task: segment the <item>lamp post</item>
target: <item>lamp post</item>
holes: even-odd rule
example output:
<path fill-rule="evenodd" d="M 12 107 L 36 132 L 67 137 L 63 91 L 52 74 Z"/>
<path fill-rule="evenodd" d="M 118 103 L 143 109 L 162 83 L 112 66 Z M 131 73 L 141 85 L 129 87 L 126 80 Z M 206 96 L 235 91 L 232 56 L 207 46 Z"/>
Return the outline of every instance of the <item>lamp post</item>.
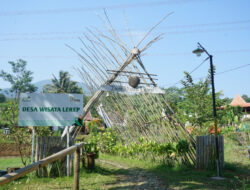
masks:
<path fill-rule="evenodd" d="M 219 150 L 218 141 L 217 121 L 216 106 L 215 92 L 214 77 L 213 60 L 213 56 L 209 54 L 205 48 L 198 42 L 198 48 L 192 52 L 198 56 L 199 56 L 204 52 L 208 55 L 210 62 L 211 79 L 212 89 L 213 108 L 214 124 L 215 131 L 215 135 L 216 153 L 216 160 L 217 174 L 217 178 L 220 178 L 221 175 L 220 170 Z"/>

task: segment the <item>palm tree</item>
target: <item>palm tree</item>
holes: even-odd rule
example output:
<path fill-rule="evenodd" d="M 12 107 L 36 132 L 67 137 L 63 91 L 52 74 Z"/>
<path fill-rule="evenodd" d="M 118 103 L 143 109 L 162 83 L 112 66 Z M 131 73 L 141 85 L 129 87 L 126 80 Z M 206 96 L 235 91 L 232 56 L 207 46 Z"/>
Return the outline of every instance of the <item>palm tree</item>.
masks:
<path fill-rule="evenodd" d="M 55 78 L 51 79 L 52 83 L 52 86 L 51 84 L 47 84 L 43 86 L 43 93 L 83 93 L 83 92 L 82 88 L 77 85 L 77 82 L 73 81 L 70 80 L 70 74 L 66 71 L 61 71 L 59 72 L 59 76 L 58 80 L 53 74 L 53 77 Z"/>

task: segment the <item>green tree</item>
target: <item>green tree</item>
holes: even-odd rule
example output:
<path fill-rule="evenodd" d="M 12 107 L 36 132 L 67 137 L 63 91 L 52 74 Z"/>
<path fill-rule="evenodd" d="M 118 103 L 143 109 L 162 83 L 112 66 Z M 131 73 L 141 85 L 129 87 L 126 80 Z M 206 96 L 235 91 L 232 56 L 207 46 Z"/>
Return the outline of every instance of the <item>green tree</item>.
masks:
<path fill-rule="evenodd" d="M 0 94 L 0 103 L 2 103 L 6 101 L 6 98 L 4 94 Z"/>
<path fill-rule="evenodd" d="M 10 129 L 11 129 L 11 133 L 10 137 L 15 143 L 21 156 L 22 164 L 26 165 L 29 159 L 26 154 L 30 152 L 30 150 L 31 140 L 30 135 L 28 132 L 27 128 L 24 128 L 18 127 L 17 123 L 18 119 L 18 103 L 20 95 L 20 93 L 30 92 L 34 92 L 38 89 L 32 84 L 31 83 L 33 78 L 32 76 L 33 72 L 26 70 L 26 68 L 27 62 L 23 60 L 20 59 L 16 61 L 18 62 L 9 62 L 12 68 L 12 73 L 8 73 L 2 70 L 0 72 L 0 77 L 11 84 L 11 87 L 10 92 L 14 94 L 15 98 L 14 97 L 14 101 L 9 101 L 3 109 L 2 107 L 1 114 L 1 118 L 3 118 L 7 121 L 6 124 L 9 125 Z"/>
<path fill-rule="evenodd" d="M 165 91 L 164 97 L 166 100 L 170 105 L 172 109 L 176 112 L 178 107 L 177 108 L 178 104 L 179 103 L 183 101 L 183 89 L 182 89 L 175 87 L 170 87 L 166 89 L 164 89 Z"/>
<path fill-rule="evenodd" d="M 210 127 L 213 123 L 213 108 L 212 104 L 211 83 L 210 72 L 205 80 L 201 80 L 195 84 L 191 75 L 185 71 L 185 78 L 182 82 L 183 86 L 183 101 L 178 102 L 178 108 L 177 112 L 179 116 L 183 122 L 189 121 L 193 126 L 204 127 Z M 221 125 L 225 125 L 233 122 L 235 116 L 239 116 L 237 109 L 232 108 L 227 106 L 223 109 L 217 109 L 217 122 Z M 215 94 L 216 100 L 216 108 L 222 108 L 221 106 L 227 105 L 232 101 L 228 98 L 220 99 L 222 92 L 218 92 Z"/>
<path fill-rule="evenodd" d="M 249 97 L 245 94 L 243 94 L 242 97 L 246 102 L 250 102 L 250 97 Z"/>
<path fill-rule="evenodd" d="M 69 73 L 64 71 L 60 71 L 59 74 L 59 78 L 57 79 L 53 74 L 53 77 L 55 78 L 51 79 L 52 83 L 52 86 L 51 84 L 47 84 L 43 86 L 43 93 L 83 93 L 83 92 L 82 88 L 77 85 L 77 82 L 71 80 L 70 77 L 71 77 Z"/>
<path fill-rule="evenodd" d="M 33 73 L 30 71 L 26 70 L 26 68 L 27 62 L 21 59 L 20 59 L 16 61 L 18 62 L 12 62 L 14 61 L 7 62 L 11 65 L 12 69 L 12 74 L 10 73 L 4 72 L 6 71 L 1 70 L 0 75 L 1 78 L 11 84 L 11 87 L 10 92 L 14 93 L 16 100 L 19 99 L 20 93 L 25 92 L 35 92 L 37 89 L 31 82 L 33 78 L 32 75 Z"/>
<path fill-rule="evenodd" d="M 192 77 L 188 72 L 184 72 L 185 76 L 185 78 L 182 82 L 184 94 L 184 98 L 183 101 L 178 104 L 178 109 L 179 107 L 178 113 L 184 121 L 188 121 L 193 125 L 203 127 L 205 122 L 211 121 L 213 117 L 212 112 L 212 99 L 209 92 L 210 90 L 210 77 L 208 76 L 204 81 L 200 80 L 196 85 L 193 81 Z"/>

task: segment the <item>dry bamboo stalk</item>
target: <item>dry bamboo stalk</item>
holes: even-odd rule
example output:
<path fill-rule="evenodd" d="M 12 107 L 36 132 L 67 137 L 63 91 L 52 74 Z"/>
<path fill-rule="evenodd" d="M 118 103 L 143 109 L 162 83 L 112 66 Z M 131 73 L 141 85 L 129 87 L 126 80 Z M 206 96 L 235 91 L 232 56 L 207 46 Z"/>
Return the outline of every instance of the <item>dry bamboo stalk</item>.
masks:
<path fill-rule="evenodd" d="M 167 118 L 166 122 L 162 122 L 161 111 L 166 108 L 172 112 L 172 110 L 168 104 L 163 105 L 162 101 L 165 101 L 163 97 L 152 95 L 144 95 L 144 94 L 135 98 L 127 96 L 114 95 L 114 100 L 111 102 L 113 106 L 119 103 L 116 107 L 119 115 L 126 110 L 132 110 L 135 114 L 131 118 L 135 123 L 137 133 L 142 133 L 148 138 L 152 138 L 156 139 L 160 129 L 162 134 L 168 135 L 170 142 L 177 141 L 183 138 L 189 138 L 189 134 L 185 130 L 174 114 L 166 113 Z M 94 79 L 84 79 L 88 84 L 90 86 L 97 88 L 107 78 L 106 71 L 107 68 L 115 66 L 115 68 L 120 66 L 124 61 L 127 54 L 130 51 L 128 47 L 117 34 L 114 29 L 106 13 L 105 12 L 106 20 L 103 20 L 104 24 L 111 36 L 110 37 L 97 30 L 96 30 L 99 35 L 97 35 L 89 29 L 88 30 L 92 37 L 85 35 L 92 48 L 82 41 L 85 48 L 85 50 L 81 49 L 85 57 L 85 66 L 88 65 L 88 70 L 90 73 L 98 75 L 98 77 Z M 159 125 L 162 127 L 144 127 L 145 123 L 151 122 L 153 118 L 159 120 Z M 149 42 L 141 49 L 141 53 L 149 47 L 157 41 L 161 39 L 161 34 Z M 144 114 L 140 112 L 139 108 L 131 105 L 139 105 L 143 106 L 147 106 L 148 113 Z M 134 69 L 139 70 L 135 63 L 131 59 L 132 65 L 126 67 L 126 70 L 134 71 Z M 138 44 L 137 48 L 141 43 L 162 20 L 149 30 L 149 31 Z M 122 81 L 127 81 L 127 77 L 117 76 Z M 146 72 L 138 54 L 139 64 Z M 155 84 L 153 79 L 149 75 L 148 78 Z M 190 160 L 193 155 L 193 151 L 191 149 Z M 99 84 L 95 82 L 99 77 Z M 144 81 L 146 81 L 145 77 L 141 76 Z M 97 68 L 91 68 L 91 64 Z M 187 161 L 189 159 L 185 157 L 183 159 Z M 121 131 L 119 127 L 116 128 Z"/>

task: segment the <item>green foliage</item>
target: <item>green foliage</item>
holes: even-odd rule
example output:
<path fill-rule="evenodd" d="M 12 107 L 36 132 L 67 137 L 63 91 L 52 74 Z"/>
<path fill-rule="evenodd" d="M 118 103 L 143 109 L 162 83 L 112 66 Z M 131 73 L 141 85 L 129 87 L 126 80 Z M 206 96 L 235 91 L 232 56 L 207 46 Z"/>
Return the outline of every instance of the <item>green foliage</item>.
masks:
<path fill-rule="evenodd" d="M 88 125 L 87 123 L 89 130 L 89 132 L 92 133 L 97 133 L 98 131 L 99 124 L 93 120 L 89 122 L 88 121 Z"/>
<path fill-rule="evenodd" d="M 194 126 L 196 126 L 203 127 L 205 122 L 212 121 L 213 119 L 212 98 L 211 94 L 209 93 L 210 91 L 210 87 L 209 76 L 207 77 L 205 81 L 200 80 L 196 85 L 193 81 L 192 77 L 189 73 L 185 72 L 185 80 L 182 81 L 184 94 L 184 100 L 178 104 L 178 114 L 183 121 L 188 121 Z"/>
<path fill-rule="evenodd" d="M 71 78 L 70 74 L 66 71 L 60 71 L 59 74 L 59 78 L 53 77 L 55 78 L 51 79 L 52 83 L 52 85 L 48 84 L 44 85 L 43 88 L 43 93 L 83 93 L 82 88 L 77 85 L 77 82 L 71 80 L 70 78 Z"/>
<path fill-rule="evenodd" d="M 10 127 L 11 132 L 8 136 L 10 140 L 14 142 L 18 149 L 22 163 L 26 166 L 29 161 L 29 157 L 31 146 L 31 135 L 28 131 L 26 127 L 25 128 L 17 126 L 18 118 L 18 106 L 19 108 L 18 101 L 21 93 L 30 92 L 34 92 L 38 89 L 31 83 L 33 78 L 32 75 L 33 74 L 31 71 L 27 71 L 26 68 L 27 62 L 20 59 L 16 62 L 9 62 L 12 68 L 12 74 L 1 70 L 0 77 L 11 84 L 11 88 L 10 92 L 14 93 L 15 97 L 13 101 L 8 102 L 1 107 L 1 119 L 3 119 L 5 125 Z"/>
<path fill-rule="evenodd" d="M 24 166 L 28 166 L 27 165 L 30 161 L 31 146 L 32 140 L 31 135 L 28 130 L 27 127 L 20 127 L 14 126 L 16 127 L 11 127 L 10 134 L 11 135 L 7 135 L 7 138 L 14 142 L 14 143 L 18 149 L 18 151 L 20 155 L 21 160 Z"/>
<path fill-rule="evenodd" d="M 176 149 L 177 153 L 182 154 L 184 154 L 188 152 L 189 148 L 189 143 L 185 140 L 180 140 L 176 146 Z"/>
<path fill-rule="evenodd" d="M 244 94 L 243 93 L 242 97 L 246 102 L 250 103 L 250 97 L 248 95 Z"/>
<path fill-rule="evenodd" d="M 4 94 L 0 94 L 0 103 L 2 103 L 6 101 L 6 98 Z"/>
<path fill-rule="evenodd" d="M 227 135 L 235 132 L 235 127 L 231 126 L 226 127 L 222 128 L 221 133 L 223 135 Z"/>
<path fill-rule="evenodd" d="M 15 62 L 10 61 L 9 64 L 11 65 L 13 74 L 5 72 L 6 71 L 1 70 L 0 75 L 1 78 L 11 84 L 11 92 L 14 92 L 16 97 L 19 98 L 20 93 L 25 92 L 35 92 L 37 89 L 31 82 L 33 78 L 32 75 L 33 74 L 31 71 L 27 71 L 26 68 L 27 62 L 21 59 L 20 59 Z"/>
<path fill-rule="evenodd" d="M 36 135 L 39 136 L 52 136 L 54 133 L 52 129 L 52 127 L 36 127 L 35 132 L 36 130 Z"/>
<path fill-rule="evenodd" d="M 225 106 L 224 109 L 220 110 L 217 111 L 218 115 L 220 119 L 218 121 L 219 124 L 223 126 L 229 126 L 237 124 L 239 124 L 240 120 L 240 119 L 242 116 L 243 115 L 242 108 L 238 107 L 234 107 L 227 105 L 229 106 Z"/>
<path fill-rule="evenodd" d="M 10 127 L 17 126 L 18 118 L 18 104 L 14 101 L 7 101 L 9 102 L 5 102 L 0 105 L 0 114 L 1 126 L 6 126 Z"/>
<path fill-rule="evenodd" d="M 93 142 L 88 142 L 86 145 L 85 143 L 84 150 L 87 154 L 90 154 L 94 153 L 95 155 L 96 160 L 99 156 L 99 146 L 98 148 L 97 143 Z"/>
<path fill-rule="evenodd" d="M 91 152 L 97 144 L 98 150 L 104 153 L 108 153 L 125 157 L 145 159 L 159 160 L 172 165 L 174 161 L 179 161 L 177 160 L 189 151 L 189 144 L 186 140 L 181 140 L 176 143 L 158 143 L 154 141 L 150 140 L 146 140 L 144 137 L 140 137 L 139 142 L 132 142 L 128 144 L 124 144 L 124 143 L 118 140 L 116 133 L 113 130 L 109 129 L 107 131 L 94 134 L 95 135 L 91 134 L 90 138 L 87 140 L 88 144 L 86 151 L 89 152 L 89 145 L 91 148 Z"/>
<path fill-rule="evenodd" d="M 176 87 L 172 87 L 165 89 L 165 92 L 164 97 L 166 101 L 170 104 L 171 108 L 175 111 L 177 111 L 178 107 L 178 103 L 183 101 L 183 94 L 184 94 L 183 90 Z"/>
<path fill-rule="evenodd" d="M 107 153 L 110 153 L 111 150 L 115 145 L 118 139 L 117 136 L 113 130 L 109 129 L 108 128 L 105 132 L 93 133 L 92 132 L 90 136 L 87 140 L 88 144 L 89 143 L 97 144 L 100 151 Z"/>
<path fill-rule="evenodd" d="M 189 122 L 193 126 L 202 129 L 204 134 L 207 134 L 208 130 L 213 124 L 213 118 L 214 120 L 213 111 L 213 104 L 212 95 L 210 89 L 211 84 L 210 83 L 210 70 L 207 77 L 204 81 L 200 80 L 199 82 L 195 83 L 194 82 L 191 75 L 185 71 L 185 78 L 182 82 L 183 86 L 183 99 L 180 99 L 177 105 L 177 114 L 181 119 L 183 123 Z M 221 108 L 219 107 L 224 106 L 224 109 L 217 109 L 217 120 L 218 124 L 222 126 L 229 125 L 238 124 L 242 115 L 242 110 L 236 107 L 225 106 L 232 101 L 228 98 L 220 99 L 222 92 L 215 93 L 216 103 L 216 108 Z"/>

